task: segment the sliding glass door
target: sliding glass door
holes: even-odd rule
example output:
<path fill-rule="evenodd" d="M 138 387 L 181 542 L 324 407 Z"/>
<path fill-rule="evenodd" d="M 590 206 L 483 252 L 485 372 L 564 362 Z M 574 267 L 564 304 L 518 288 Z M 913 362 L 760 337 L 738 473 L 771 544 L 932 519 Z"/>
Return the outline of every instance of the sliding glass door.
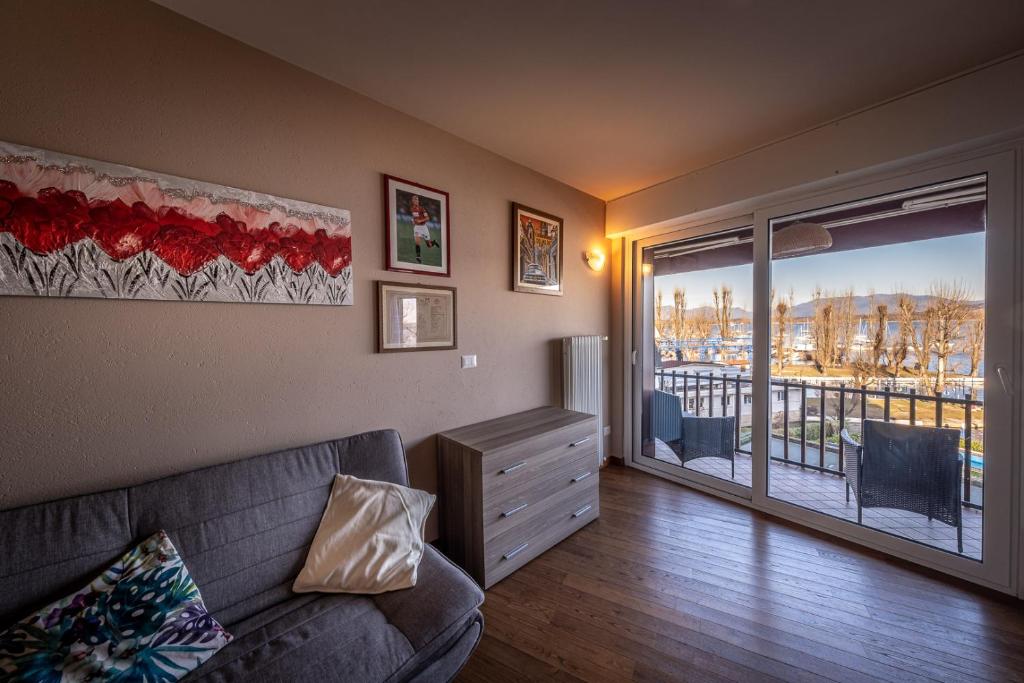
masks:
<path fill-rule="evenodd" d="M 640 304 L 637 333 L 643 340 L 637 368 L 643 386 L 637 461 L 664 474 L 749 498 L 753 471 L 751 447 L 752 400 L 753 230 L 751 226 L 709 225 L 638 244 L 640 262 Z"/>
<path fill-rule="evenodd" d="M 1016 339 L 1014 293 L 1021 280 L 1014 260 L 1012 158 L 1009 154 L 982 157 L 755 210 L 754 215 L 633 242 L 634 436 L 631 464 L 663 476 L 747 499 L 756 508 L 998 588 L 1009 585 L 1013 498 L 1011 448 Z"/>

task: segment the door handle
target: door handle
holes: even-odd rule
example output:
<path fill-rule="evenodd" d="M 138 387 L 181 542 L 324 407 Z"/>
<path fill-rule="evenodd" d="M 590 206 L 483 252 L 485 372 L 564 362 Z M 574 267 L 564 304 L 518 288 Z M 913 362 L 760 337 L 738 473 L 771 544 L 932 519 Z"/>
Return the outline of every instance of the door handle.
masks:
<path fill-rule="evenodd" d="M 1013 397 L 1013 381 L 1004 365 L 998 365 L 996 368 L 996 372 L 1002 386 L 1004 393 L 1009 397 Z"/>
<path fill-rule="evenodd" d="M 525 460 L 520 462 L 512 465 L 500 470 L 499 474 L 508 474 L 523 467 L 527 464 Z"/>
<path fill-rule="evenodd" d="M 572 478 L 571 483 L 577 483 L 589 477 L 593 473 L 590 471 L 585 472 L 585 473 Z"/>
<path fill-rule="evenodd" d="M 584 443 L 589 442 L 592 437 L 589 436 L 575 442 L 570 443 L 569 446 L 572 447 L 577 447 Z"/>

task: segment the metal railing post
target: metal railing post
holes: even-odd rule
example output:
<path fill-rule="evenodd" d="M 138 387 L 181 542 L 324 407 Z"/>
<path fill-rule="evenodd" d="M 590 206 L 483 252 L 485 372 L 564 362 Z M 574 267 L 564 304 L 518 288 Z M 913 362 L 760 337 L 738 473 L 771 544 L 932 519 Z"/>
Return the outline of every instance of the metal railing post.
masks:
<path fill-rule="evenodd" d="M 800 456 L 801 464 L 806 464 L 806 415 L 807 411 L 806 406 L 806 380 L 802 380 L 800 387 L 801 394 L 800 397 Z"/>
<path fill-rule="evenodd" d="M 910 396 L 909 401 L 909 419 L 910 425 L 916 425 L 916 400 L 917 400 L 915 388 L 911 388 L 909 391 Z"/>
<path fill-rule="evenodd" d="M 734 397 L 735 405 L 735 443 L 737 450 L 741 445 L 740 432 L 740 425 L 742 417 L 742 410 L 741 389 L 740 378 L 737 374 L 735 385 L 735 393 Z"/>
<path fill-rule="evenodd" d="M 825 391 L 823 383 L 818 389 L 819 393 L 819 467 L 825 469 L 826 428 L 825 427 L 826 423 L 825 414 Z"/>
<path fill-rule="evenodd" d="M 965 392 L 965 404 L 964 443 L 963 496 L 963 502 L 971 503 L 971 488 L 972 466 L 971 462 L 972 444 L 972 425 L 971 421 L 972 403 L 972 395 L 970 391 Z"/>
<path fill-rule="evenodd" d="M 789 460 L 789 410 L 788 383 L 784 378 L 782 382 L 783 388 L 783 456 L 785 460 Z"/>
<path fill-rule="evenodd" d="M 943 396 L 941 392 L 935 391 L 935 427 L 942 427 L 943 413 Z"/>
<path fill-rule="evenodd" d="M 839 388 L 839 406 L 838 410 L 839 416 L 839 426 L 840 434 L 845 428 L 845 397 L 846 393 L 845 382 L 841 382 Z M 844 472 L 844 440 L 840 438 L 838 444 L 838 468 L 841 473 Z"/>
<path fill-rule="evenodd" d="M 860 428 L 860 437 L 859 441 L 863 444 L 864 436 L 864 424 L 866 420 L 867 384 L 861 384 L 860 405 L 861 421 Z"/>

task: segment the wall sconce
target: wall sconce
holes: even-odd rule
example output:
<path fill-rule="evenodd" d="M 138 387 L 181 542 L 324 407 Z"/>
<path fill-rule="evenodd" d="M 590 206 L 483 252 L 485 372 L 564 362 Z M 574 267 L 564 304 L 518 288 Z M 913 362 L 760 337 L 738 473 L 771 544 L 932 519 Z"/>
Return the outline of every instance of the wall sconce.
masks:
<path fill-rule="evenodd" d="M 599 272 L 603 269 L 606 259 L 604 252 L 598 249 L 585 252 L 584 258 L 588 266 L 593 270 Z"/>

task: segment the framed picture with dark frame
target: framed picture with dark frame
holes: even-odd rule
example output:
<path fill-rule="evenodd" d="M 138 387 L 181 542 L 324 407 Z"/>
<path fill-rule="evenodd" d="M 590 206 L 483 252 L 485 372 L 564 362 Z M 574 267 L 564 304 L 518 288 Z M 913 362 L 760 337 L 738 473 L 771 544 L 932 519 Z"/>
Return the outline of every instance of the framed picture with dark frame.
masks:
<path fill-rule="evenodd" d="M 448 192 L 389 175 L 383 175 L 386 242 L 386 270 L 446 277 L 450 276 L 450 262 L 451 254 L 449 197 Z"/>
<path fill-rule="evenodd" d="M 434 350 L 448 350 L 457 348 L 457 288 L 444 286 L 382 281 L 378 281 L 378 322 L 377 349 L 379 353 Z"/>
<path fill-rule="evenodd" d="M 514 291 L 559 296 L 563 295 L 563 220 L 556 216 L 516 203 L 512 203 L 512 266 Z"/>

